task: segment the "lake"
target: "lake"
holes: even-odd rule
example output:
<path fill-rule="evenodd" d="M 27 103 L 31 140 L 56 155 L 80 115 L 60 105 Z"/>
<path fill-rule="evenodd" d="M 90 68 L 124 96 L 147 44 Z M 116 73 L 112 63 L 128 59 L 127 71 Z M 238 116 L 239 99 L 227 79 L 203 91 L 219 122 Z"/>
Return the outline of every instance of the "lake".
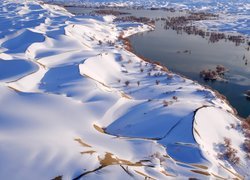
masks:
<path fill-rule="evenodd" d="M 250 52 L 245 49 L 248 45 L 235 46 L 234 42 L 225 42 L 225 39 L 215 43 L 208 42 L 208 40 L 199 36 L 183 34 L 177 34 L 177 32 L 173 30 L 164 28 L 164 21 L 157 21 L 155 31 L 147 32 L 135 35 L 129 38 L 136 54 L 143 56 L 153 61 L 157 61 L 166 66 L 172 71 L 181 74 L 202 84 L 207 85 L 216 90 L 225 96 L 242 117 L 247 117 L 250 113 L 250 100 L 245 97 L 244 94 L 247 90 L 250 90 L 250 62 L 245 64 L 244 56 L 250 60 Z M 217 65 L 222 65 L 229 70 L 225 76 L 226 82 L 222 81 L 218 81 L 208 82 L 203 80 L 200 76 L 200 71 L 207 69 L 215 69 Z"/>

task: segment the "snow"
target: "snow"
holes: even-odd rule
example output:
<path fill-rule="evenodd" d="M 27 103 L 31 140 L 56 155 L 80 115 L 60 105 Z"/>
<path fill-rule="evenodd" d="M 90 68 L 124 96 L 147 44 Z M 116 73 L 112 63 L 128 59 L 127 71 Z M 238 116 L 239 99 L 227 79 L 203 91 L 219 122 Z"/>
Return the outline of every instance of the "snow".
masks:
<path fill-rule="evenodd" d="M 0 6 L 0 21 L 7 26 L 0 26 L 0 160 L 0 179 L 52 179 L 60 176 L 64 179 L 84 178 L 95 179 L 119 178 L 124 179 L 144 179 L 148 177 L 156 179 L 181 179 L 191 177 L 202 179 L 214 178 L 220 176 L 227 178 L 234 178 L 240 175 L 249 178 L 248 170 L 249 161 L 245 159 L 245 153 L 241 148 L 244 138 L 242 131 L 230 128 L 231 123 L 239 124 L 239 119 L 235 116 L 232 108 L 212 91 L 190 80 L 170 72 L 159 65 L 146 62 L 124 48 L 118 37 L 122 34 L 126 37 L 139 32 L 153 30 L 150 26 L 133 22 L 113 22 L 114 16 L 74 16 L 61 7 L 42 3 L 38 1 L 23 0 L 19 1 L 5 0 Z M 213 147 L 223 142 L 224 135 L 232 139 L 232 146 L 238 150 L 238 155 L 241 159 L 241 165 L 232 165 L 224 159 L 217 159 L 217 149 Z"/>
<path fill-rule="evenodd" d="M 121 0 L 117 1 L 111 0 L 90 0 L 86 1 L 82 0 L 43 0 L 46 2 L 52 2 L 58 4 L 66 4 L 76 6 L 82 5 L 92 7 L 106 6 L 115 7 L 138 7 L 153 8 L 151 7 L 160 8 L 172 8 L 182 10 L 200 11 L 211 12 L 219 15 L 219 21 L 212 21 L 208 20 L 195 23 L 199 26 L 210 30 L 230 32 L 242 34 L 249 37 L 250 33 L 250 25 L 249 20 L 250 12 L 249 14 L 250 6 L 249 0 L 239 0 L 235 1 L 223 0 Z"/>
<path fill-rule="evenodd" d="M 238 151 L 237 155 L 239 156 L 241 160 L 240 164 L 242 169 L 238 169 L 241 175 L 249 176 L 249 169 L 248 165 L 249 161 L 244 158 L 246 155 L 242 150 L 241 146 L 244 142 L 245 138 L 242 134 L 242 132 L 236 129 L 230 128 L 231 123 L 237 126 L 239 124 L 239 120 L 230 113 L 226 112 L 222 109 L 220 109 L 213 107 L 206 107 L 201 109 L 196 113 L 195 120 L 195 124 L 194 128 L 199 132 L 199 136 L 196 132 L 195 134 L 195 138 L 198 144 L 200 144 L 206 153 L 205 157 L 208 153 L 213 154 L 215 158 L 212 160 L 216 163 L 220 163 L 217 158 L 219 152 L 217 148 L 218 142 L 223 143 L 224 137 L 231 139 L 233 139 L 232 143 L 232 147 Z M 226 167 L 230 167 L 235 165 L 227 162 L 222 162 Z M 237 166 L 234 168 L 237 170 Z M 229 124 L 226 126 L 224 125 Z"/>

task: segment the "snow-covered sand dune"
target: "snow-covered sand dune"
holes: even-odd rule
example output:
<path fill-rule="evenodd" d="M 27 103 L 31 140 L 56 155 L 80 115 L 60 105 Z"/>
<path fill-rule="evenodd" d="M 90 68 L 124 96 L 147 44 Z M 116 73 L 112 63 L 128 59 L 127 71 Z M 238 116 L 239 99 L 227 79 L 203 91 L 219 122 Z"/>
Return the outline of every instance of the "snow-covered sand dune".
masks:
<path fill-rule="evenodd" d="M 55 178 L 70 179 L 141 179 L 149 178 L 156 179 L 184 179 L 194 177 L 202 179 L 229 178 L 249 178 L 249 160 L 245 159 L 246 154 L 242 149 L 245 138 L 239 126 L 240 122 L 234 114 L 233 109 L 213 92 L 192 81 L 170 72 L 161 66 L 144 61 L 124 48 L 118 37 L 122 34 L 128 36 L 135 33 L 153 28 L 139 23 L 113 23 L 114 16 L 96 17 L 74 16 L 60 7 L 27 0 L 17 1 L 5 0 L 0 6 L 0 142 L 0 179 L 51 179 Z M 217 158 L 225 136 L 230 138 L 232 147 L 237 150 L 240 161 L 237 165 L 224 158 Z M 231 128 L 232 124 L 239 128 Z"/>

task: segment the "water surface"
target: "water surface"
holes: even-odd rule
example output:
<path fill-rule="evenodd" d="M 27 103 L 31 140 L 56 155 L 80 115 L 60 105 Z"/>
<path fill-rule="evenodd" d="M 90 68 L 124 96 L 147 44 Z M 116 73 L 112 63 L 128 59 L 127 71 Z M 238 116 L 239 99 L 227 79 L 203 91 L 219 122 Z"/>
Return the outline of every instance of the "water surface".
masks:
<path fill-rule="evenodd" d="M 237 110 L 240 116 L 247 117 L 250 113 L 250 101 L 244 96 L 244 92 L 250 89 L 250 52 L 245 49 L 248 45 L 237 46 L 232 42 L 226 42 L 222 40 L 216 43 L 212 43 L 205 39 L 199 36 L 183 34 L 178 34 L 173 30 L 166 30 L 164 27 L 164 21 L 157 21 L 155 31 L 138 34 L 131 37 L 130 38 L 132 45 L 136 54 L 146 57 L 154 61 L 158 61 L 169 68 L 171 71 L 179 73 L 187 77 L 197 81 L 202 84 L 208 85 L 222 94 L 225 95 L 230 102 Z M 205 82 L 199 75 L 200 71 L 206 69 L 214 69 L 218 65 L 224 65 L 229 71 L 224 78 L 228 80 L 227 82 Z M 243 57 L 243 56 L 249 59 L 247 66 Z"/>

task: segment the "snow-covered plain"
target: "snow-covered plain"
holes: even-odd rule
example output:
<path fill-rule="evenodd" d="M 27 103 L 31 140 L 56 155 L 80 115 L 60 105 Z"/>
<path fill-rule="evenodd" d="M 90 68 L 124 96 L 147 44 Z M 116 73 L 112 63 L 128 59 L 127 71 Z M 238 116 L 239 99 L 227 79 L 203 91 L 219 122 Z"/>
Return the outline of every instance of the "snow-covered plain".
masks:
<path fill-rule="evenodd" d="M 138 23 L 113 23 L 114 16 L 75 16 L 58 6 L 50 5 L 35 1 L 22 0 L 18 1 L 5 0 L 0 5 L 0 142 L 0 179 L 50 179 L 62 177 L 62 179 L 140 179 L 150 178 L 155 179 L 185 179 L 193 177 L 201 179 L 230 178 L 249 178 L 249 162 L 246 158 L 246 153 L 241 149 L 245 138 L 239 126 L 240 122 L 229 105 L 210 90 L 190 80 L 175 74 L 158 65 L 144 61 L 132 53 L 126 50 L 118 37 L 121 35 L 128 36 L 138 32 L 151 30 L 152 27 Z M 224 158 L 218 158 L 219 148 L 224 141 L 224 137 L 231 138 L 231 146 L 238 151 L 237 155 L 240 159 L 239 164 L 233 164 Z M 239 128 L 231 128 L 232 124 Z"/>
<path fill-rule="evenodd" d="M 219 15 L 219 19 L 215 21 L 216 20 L 210 20 L 200 21 L 195 24 L 203 28 L 211 30 L 238 33 L 245 35 L 249 37 L 250 35 L 250 0 L 114 0 L 68 0 L 44 0 L 42 1 L 62 4 L 75 5 L 95 6 L 99 6 L 104 5 L 104 6 L 127 7 L 127 6 L 134 7 L 141 7 L 150 8 L 154 7 L 159 8 L 159 7 L 179 9 L 182 10 L 186 10 L 207 12 L 211 12 Z"/>

